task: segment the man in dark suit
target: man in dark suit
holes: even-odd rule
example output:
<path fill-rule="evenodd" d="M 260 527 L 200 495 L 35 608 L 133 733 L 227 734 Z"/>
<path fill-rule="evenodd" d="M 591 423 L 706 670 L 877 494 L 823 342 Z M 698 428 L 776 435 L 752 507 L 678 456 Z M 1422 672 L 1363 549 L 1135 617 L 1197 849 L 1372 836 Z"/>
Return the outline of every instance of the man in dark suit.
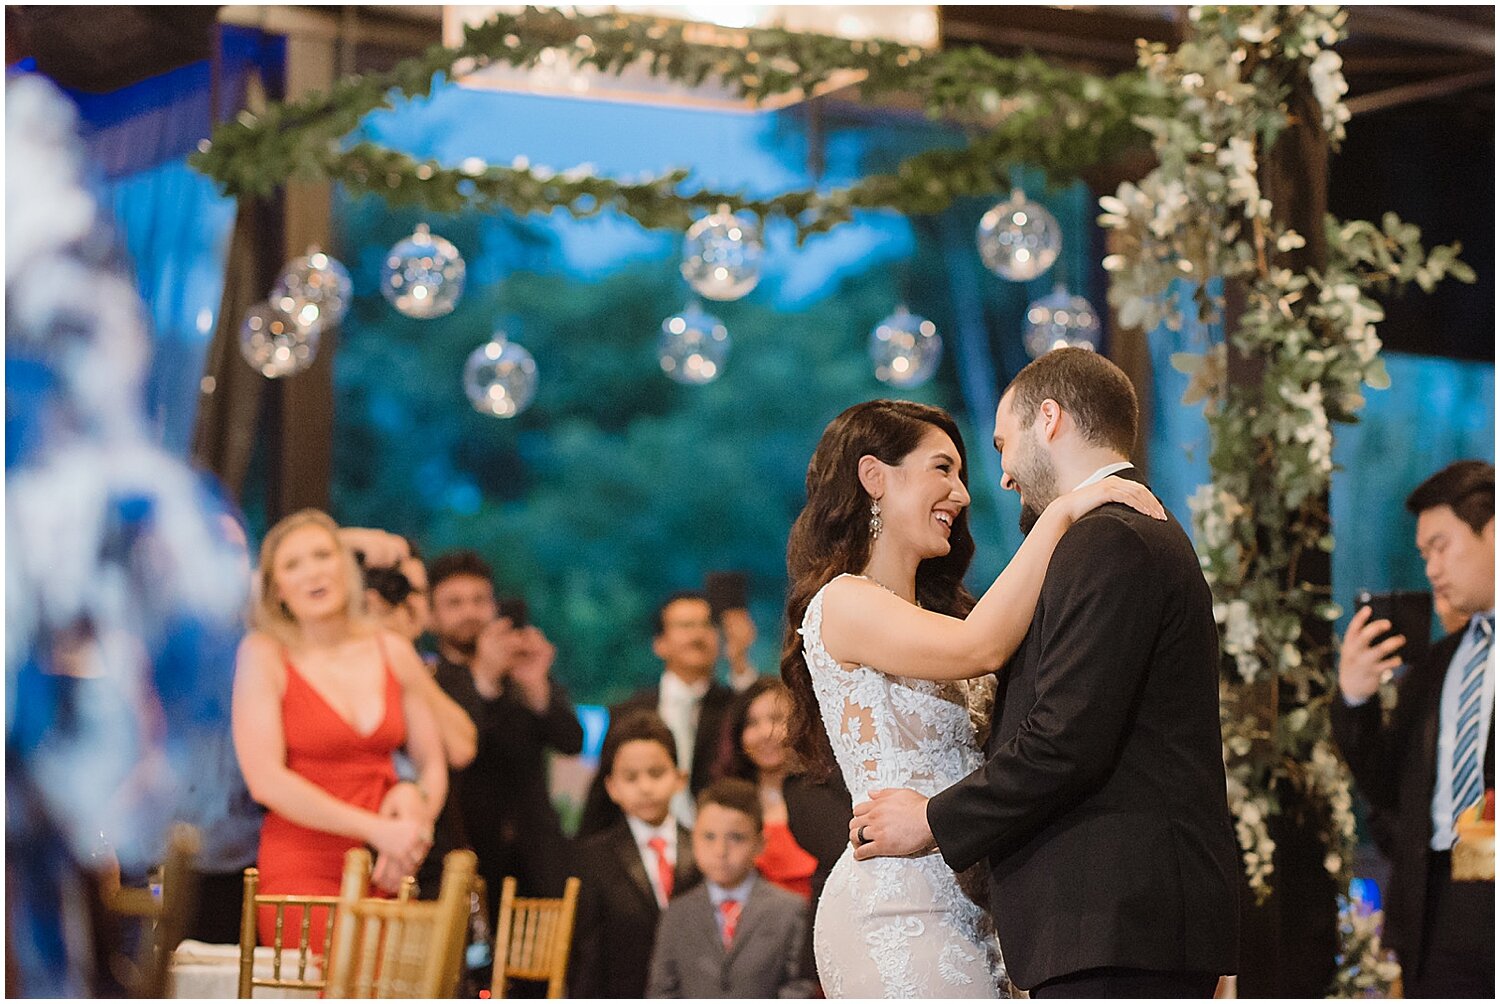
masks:
<path fill-rule="evenodd" d="M 851 828 L 858 858 L 939 850 L 956 871 L 989 859 L 993 915 L 1011 979 L 1036 997 L 1207 997 L 1236 966 L 1239 857 L 1227 804 L 1218 711 L 1219 650 L 1211 597 L 1188 536 L 1173 520 L 1157 521 L 1123 505 L 1106 505 L 1084 516 L 1068 530 L 1053 553 L 1028 635 L 1002 674 L 985 766 L 929 800 L 910 790 L 872 792 L 872 801 L 856 806 Z M 1127 377 L 1105 358 L 1083 349 L 1057 349 L 1022 369 L 1000 400 L 994 444 L 1002 453 L 1003 487 L 1021 493 L 1023 532 L 1058 494 L 1112 474 L 1142 480 L 1127 459 L 1136 439 L 1138 404 Z"/>
<path fill-rule="evenodd" d="M 582 751 L 583 731 L 565 689 L 549 675 L 556 650 L 535 626 L 520 626 L 498 615 L 489 565 L 471 550 L 442 555 L 430 565 L 433 629 L 438 641 L 440 660 L 434 673 L 439 686 L 465 710 L 477 727 L 477 752 L 467 768 L 453 772 L 451 794 L 438 827 L 456 847 L 466 843 L 475 850 L 494 914 L 504 876 L 515 876 L 521 896 L 560 896 L 572 866 L 568 843 L 550 799 L 545 753 L 548 748 L 570 755 Z"/>
<path fill-rule="evenodd" d="M 1492 998 L 1495 990 L 1494 881 L 1452 881 L 1451 850 L 1455 841 L 1455 816 L 1494 788 L 1494 718 L 1495 662 L 1493 653 L 1495 562 L 1493 464 L 1461 460 L 1427 479 L 1407 500 L 1407 509 L 1417 516 L 1416 541 L 1436 596 L 1452 608 L 1473 614 L 1464 627 L 1443 639 L 1400 683 L 1394 712 L 1386 723 L 1375 693 L 1401 662 L 1402 635 L 1381 639 L 1391 627 L 1389 620 L 1371 620 L 1368 606 L 1353 615 L 1340 650 L 1339 695 L 1331 704 L 1332 731 L 1361 791 L 1385 824 L 1392 867 L 1385 914 L 1384 941 L 1398 952 L 1406 997 Z"/>
<path fill-rule="evenodd" d="M 713 770 L 719 757 L 724 719 L 733 698 L 733 691 L 714 680 L 714 671 L 719 651 L 719 636 L 706 595 L 691 590 L 671 594 L 655 612 L 653 627 L 653 653 L 665 663 L 659 686 L 642 690 L 610 709 L 611 722 L 634 710 L 657 711 L 672 731 L 677 742 L 679 767 L 689 778 L 688 790 L 679 794 L 673 805 L 673 813 L 683 825 L 692 825 L 694 797 L 713 780 Z M 581 838 L 604 829 L 621 820 L 620 812 L 606 794 L 602 775 L 595 775 L 576 836 Z"/>

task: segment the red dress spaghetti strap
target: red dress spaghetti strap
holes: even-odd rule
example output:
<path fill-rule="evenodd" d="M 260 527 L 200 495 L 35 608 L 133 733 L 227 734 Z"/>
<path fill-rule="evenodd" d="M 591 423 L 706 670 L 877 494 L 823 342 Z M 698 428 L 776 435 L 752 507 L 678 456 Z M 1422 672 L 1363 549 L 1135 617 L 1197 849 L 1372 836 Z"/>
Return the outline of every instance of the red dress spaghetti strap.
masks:
<path fill-rule="evenodd" d="M 406 741 L 401 688 L 380 645 L 384 673 L 385 713 L 372 733 L 360 734 L 328 704 L 295 667 L 283 649 L 286 683 L 281 708 L 288 768 L 343 802 L 374 812 L 397 779 L 391 754 Z M 263 821 L 257 864 L 262 895 L 338 895 L 346 851 L 363 844 L 358 840 L 304 827 L 271 810 Z M 288 908 L 284 919 L 283 946 L 295 946 L 299 941 L 302 911 Z M 257 920 L 261 945 L 273 945 L 275 909 L 262 906 Z M 313 909 L 310 927 L 311 944 L 321 953 L 327 910 Z"/>

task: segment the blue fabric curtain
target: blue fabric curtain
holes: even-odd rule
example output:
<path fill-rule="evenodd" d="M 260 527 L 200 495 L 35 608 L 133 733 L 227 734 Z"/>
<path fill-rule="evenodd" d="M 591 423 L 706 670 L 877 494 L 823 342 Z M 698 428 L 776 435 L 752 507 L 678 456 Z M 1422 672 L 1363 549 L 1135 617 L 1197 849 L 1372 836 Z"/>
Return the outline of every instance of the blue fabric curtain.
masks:
<path fill-rule="evenodd" d="M 110 209 L 148 311 L 156 346 L 147 387 L 146 410 L 163 447 L 184 456 L 190 444 L 206 350 L 216 325 L 229 237 L 235 214 L 234 202 L 219 195 L 212 182 L 190 169 L 185 160 L 212 128 L 212 68 L 201 61 L 104 95 L 70 93 L 80 111 L 90 160 L 98 168 L 102 202 Z M 249 73 L 279 74 L 284 43 L 252 31 L 227 27 L 221 30 L 220 88 L 221 114 L 236 110 Z"/>

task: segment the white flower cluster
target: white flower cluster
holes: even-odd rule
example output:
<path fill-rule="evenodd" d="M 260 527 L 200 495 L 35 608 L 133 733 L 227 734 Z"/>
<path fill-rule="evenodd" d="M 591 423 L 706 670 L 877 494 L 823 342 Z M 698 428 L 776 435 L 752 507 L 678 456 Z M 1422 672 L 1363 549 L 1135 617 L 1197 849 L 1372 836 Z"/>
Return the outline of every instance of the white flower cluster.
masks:
<path fill-rule="evenodd" d="M 1227 779 L 1227 794 L 1230 811 L 1234 818 L 1237 838 L 1242 851 L 1245 872 L 1249 886 L 1259 896 L 1270 892 L 1269 879 L 1274 870 L 1274 855 L 1276 844 L 1269 834 L 1267 819 L 1271 813 L 1270 801 L 1264 793 L 1251 793 L 1245 784 L 1230 774 Z"/>
<path fill-rule="evenodd" d="M 1342 334 L 1342 339 L 1353 352 L 1363 367 L 1374 360 L 1383 346 L 1374 326 L 1384 318 L 1384 312 L 1378 304 L 1362 295 L 1360 288 L 1352 282 L 1339 282 L 1324 287 L 1319 291 L 1318 302 L 1323 314 Z"/>
<path fill-rule="evenodd" d="M 1353 809 L 1353 800 L 1347 771 L 1329 742 L 1325 739 L 1314 744 L 1306 766 L 1309 790 L 1326 800 L 1329 807 L 1333 840 L 1324 865 L 1331 876 L 1338 879 L 1347 873 L 1357 840 L 1356 821 Z"/>
<path fill-rule="evenodd" d="M 1211 584 L 1218 579 L 1216 568 L 1231 567 L 1238 563 L 1240 546 L 1233 530 L 1246 512 L 1245 506 L 1231 493 L 1210 482 L 1200 486 L 1188 500 L 1193 522 L 1197 547 L 1203 558 L 1205 573 Z"/>
<path fill-rule="evenodd" d="M 1306 447 L 1306 462 L 1323 475 L 1331 475 L 1333 464 L 1332 459 L 1333 435 L 1324 401 L 1324 392 L 1321 383 L 1316 380 L 1301 389 L 1284 382 L 1279 389 L 1281 399 L 1288 407 L 1277 415 L 1277 439 L 1286 446 L 1300 444 Z"/>
<path fill-rule="evenodd" d="M 1226 603 L 1215 603 L 1213 608 L 1216 621 L 1222 626 L 1221 645 L 1224 651 L 1235 659 L 1238 672 L 1247 683 L 1254 682 L 1264 664 L 1257 650 L 1260 639 L 1260 625 L 1253 615 L 1249 603 L 1241 599 L 1236 599 Z"/>
<path fill-rule="evenodd" d="M 1348 85 L 1342 72 L 1342 61 L 1339 54 L 1330 49 L 1320 49 L 1308 66 L 1308 76 L 1315 97 L 1323 111 L 1323 125 L 1332 140 L 1336 142 L 1342 140 L 1346 134 L 1345 125 L 1352 115 L 1343 100 L 1348 91 Z"/>

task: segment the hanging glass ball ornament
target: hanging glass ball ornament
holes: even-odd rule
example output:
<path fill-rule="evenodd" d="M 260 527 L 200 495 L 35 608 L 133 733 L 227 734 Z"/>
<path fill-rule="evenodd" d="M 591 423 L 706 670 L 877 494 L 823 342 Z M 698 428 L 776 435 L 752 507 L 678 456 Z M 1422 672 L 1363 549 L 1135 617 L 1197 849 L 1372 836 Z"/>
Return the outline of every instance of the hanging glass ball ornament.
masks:
<path fill-rule="evenodd" d="M 515 417 L 527 408 L 534 398 L 537 382 L 537 368 L 533 357 L 525 348 L 507 339 L 505 332 L 497 330 L 488 342 L 475 349 L 467 359 L 463 375 L 464 390 L 473 407 L 481 413 L 501 418 Z"/>
<path fill-rule="evenodd" d="M 1062 233 L 1056 218 L 1043 206 L 1028 199 L 1020 189 L 1014 189 L 1009 199 L 996 205 L 983 215 L 977 229 L 978 248 L 985 265 L 1002 278 L 1014 281 L 1028 281 L 1041 275 L 1053 265 L 1061 249 Z"/>
<path fill-rule="evenodd" d="M 270 304 L 298 322 L 307 330 L 320 332 L 327 327 L 337 326 L 347 314 L 352 296 L 352 283 L 348 271 L 340 262 L 314 247 L 307 254 L 288 263 L 278 278 L 269 298 Z"/>
<path fill-rule="evenodd" d="M 259 303 L 248 309 L 241 323 L 239 335 L 241 353 L 249 364 L 268 378 L 279 378 L 298 373 L 306 369 L 315 359 L 320 335 L 319 331 L 306 328 L 270 303 Z"/>
<path fill-rule="evenodd" d="M 658 343 L 659 362 L 666 375 L 680 383 L 698 385 L 708 383 L 720 375 L 732 343 L 725 326 L 718 318 L 703 311 L 697 303 L 689 304 L 681 313 L 669 317 L 663 322 Z"/>
<path fill-rule="evenodd" d="M 1097 350 L 1100 342 L 1101 324 L 1099 314 L 1084 297 L 1070 295 L 1064 284 L 1058 284 L 1051 293 L 1034 301 L 1028 306 L 1025 316 L 1024 343 L 1027 350 L 1034 359 L 1055 348 L 1071 346 Z"/>
<path fill-rule="evenodd" d="M 388 252 L 382 267 L 381 290 L 385 297 L 399 311 L 407 316 L 420 319 L 430 319 L 444 316 L 452 311 L 463 291 L 465 278 L 465 263 L 457 248 L 444 238 L 431 234 L 426 224 L 419 224 L 412 235 L 394 245 Z"/>
<path fill-rule="evenodd" d="M 718 301 L 732 301 L 747 295 L 758 284 L 763 247 L 756 222 L 733 215 L 726 206 L 720 206 L 716 212 L 697 221 L 688 231 L 684 240 L 681 273 L 693 289 L 702 296 Z"/>
<path fill-rule="evenodd" d="M 910 311 L 902 304 L 890 315 L 878 323 L 869 336 L 869 350 L 877 379 L 896 387 L 909 388 L 919 386 L 931 378 L 941 358 L 942 340 L 933 322 Z"/>

